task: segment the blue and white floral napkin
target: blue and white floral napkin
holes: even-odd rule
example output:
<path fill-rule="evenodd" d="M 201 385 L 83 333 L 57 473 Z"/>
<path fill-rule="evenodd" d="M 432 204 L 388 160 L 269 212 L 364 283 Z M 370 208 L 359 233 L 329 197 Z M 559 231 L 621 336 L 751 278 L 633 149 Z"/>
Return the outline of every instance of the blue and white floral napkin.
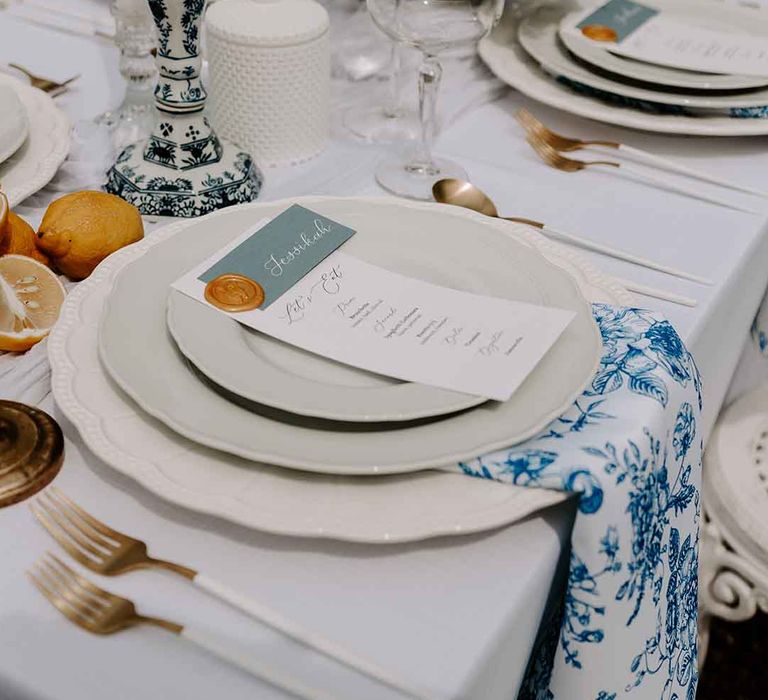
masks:
<path fill-rule="evenodd" d="M 567 412 L 537 437 L 513 448 L 492 453 L 455 467 L 470 475 L 525 486 L 549 488 L 581 494 L 573 533 L 569 575 L 563 607 L 540 635 L 519 697 L 523 700 L 615 700 L 626 697 L 635 700 L 694 700 L 697 682 L 697 588 L 702 443 L 698 431 L 701 407 L 701 383 L 694 361 L 670 323 L 645 310 L 594 304 L 593 311 L 603 337 L 604 352 L 600 368 L 591 385 Z"/>

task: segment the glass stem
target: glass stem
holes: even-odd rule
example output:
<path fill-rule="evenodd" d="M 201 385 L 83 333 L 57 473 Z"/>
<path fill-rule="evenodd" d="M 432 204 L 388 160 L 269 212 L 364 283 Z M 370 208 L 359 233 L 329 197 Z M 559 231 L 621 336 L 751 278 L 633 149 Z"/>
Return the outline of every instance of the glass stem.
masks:
<path fill-rule="evenodd" d="M 393 119 L 399 117 L 401 113 L 400 96 L 401 47 L 400 43 L 392 40 L 387 79 L 387 96 L 383 111 L 386 117 Z"/>
<path fill-rule="evenodd" d="M 436 125 L 436 108 L 437 98 L 442 72 L 442 67 L 434 55 L 424 54 L 423 61 L 419 70 L 419 112 L 421 123 L 421 140 L 417 151 L 416 162 L 409 169 L 430 173 L 438 171 L 432 160 L 432 143 L 434 138 Z"/>

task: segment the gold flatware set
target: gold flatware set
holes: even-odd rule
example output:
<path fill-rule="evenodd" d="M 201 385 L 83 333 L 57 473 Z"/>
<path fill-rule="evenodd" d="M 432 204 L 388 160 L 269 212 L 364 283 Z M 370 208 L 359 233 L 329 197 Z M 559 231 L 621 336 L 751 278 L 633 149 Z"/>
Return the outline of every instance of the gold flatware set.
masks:
<path fill-rule="evenodd" d="M 112 528 L 90 514 L 55 487 L 50 487 L 31 504 L 31 510 L 38 521 L 61 547 L 79 564 L 93 572 L 105 576 L 117 576 L 139 569 L 160 569 L 179 575 L 210 594 L 291 638 L 381 683 L 415 698 L 428 698 L 428 694 L 395 677 L 388 671 L 323 637 L 302 627 L 293 621 L 189 567 L 150 556 L 144 542 Z M 139 615 L 131 601 L 105 591 L 75 572 L 53 555 L 47 555 L 30 574 L 32 581 L 51 603 L 69 619 L 88 631 L 100 634 L 110 634 L 140 624 L 155 625 L 195 642 L 213 653 L 264 680 L 307 700 L 331 700 L 329 696 L 258 662 L 252 655 L 233 651 L 208 633 L 166 620 Z"/>
<path fill-rule="evenodd" d="M 640 161 L 657 166 L 664 169 L 727 188 L 761 197 L 768 197 L 768 191 L 763 191 L 741 185 L 681 164 L 669 159 L 661 157 L 650 152 L 618 142 L 606 140 L 583 140 L 558 134 L 547 127 L 524 107 L 516 111 L 516 118 L 528 133 L 560 152 L 568 153 L 591 148 L 607 148 L 635 158 Z"/>
<path fill-rule="evenodd" d="M 566 157 L 560 151 L 569 152 L 591 146 L 614 147 L 613 141 L 583 141 L 562 136 L 549 130 L 526 110 L 519 110 L 515 115 L 517 120 L 525 130 L 528 143 L 542 160 L 555 169 L 571 173 L 595 167 L 606 167 L 619 170 L 646 181 L 663 189 L 728 208 L 752 214 L 761 214 L 759 212 L 701 192 L 659 175 L 651 175 L 646 171 L 627 164 L 608 160 L 599 160 L 587 161 Z M 692 174 L 677 167 L 676 172 L 690 176 Z M 750 190 L 751 194 L 762 196 L 759 192 Z M 637 149 L 634 153 L 646 153 Z M 717 184 L 724 184 L 718 180 Z M 712 178 L 707 179 L 712 182 Z"/>
<path fill-rule="evenodd" d="M 140 614 L 131 600 L 104 590 L 76 572 L 53 554 L 48 553 L 39 560 L 27 574 L 35 586 L 67 619 L 88 632 L 100 635 L 110 635 L 137 626 L 146 625 L 158 627 L 186 639 L 247 672 L 277 687 L 305 700 L 333 700 L 333 696 L 304 684 L 268 665 L 259 662 L 256 654 L 242 651 L 237 653 L 222 640 L 204 631 L 186 626 L 161 618 Z"/>

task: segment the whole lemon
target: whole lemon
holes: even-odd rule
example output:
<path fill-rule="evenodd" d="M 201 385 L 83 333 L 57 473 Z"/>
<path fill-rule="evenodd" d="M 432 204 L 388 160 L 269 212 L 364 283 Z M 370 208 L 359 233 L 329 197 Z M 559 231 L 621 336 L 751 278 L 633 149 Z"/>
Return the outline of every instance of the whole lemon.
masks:
<path fill-rule="evenodd" d="M 37 246 L 50 256 L 52 262 L 58 270 L 73 279 L 82 279 L 88 276 L 103 259 L 120 248 L 142 239 L 144 234 L 142 219 L 137 208 L 117 196 L 97 191 L 82 191 L 66 195 L 52 202 L 46 211 L 38 231 Z"/>

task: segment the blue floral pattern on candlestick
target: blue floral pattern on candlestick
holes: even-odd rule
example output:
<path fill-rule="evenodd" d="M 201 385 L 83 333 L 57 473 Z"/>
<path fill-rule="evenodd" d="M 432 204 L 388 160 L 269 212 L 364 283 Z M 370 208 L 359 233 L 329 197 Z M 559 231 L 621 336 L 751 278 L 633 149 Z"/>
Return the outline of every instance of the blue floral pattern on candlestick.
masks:
<path fill-rule="evenodd" d="M 593 311 L 605 346 L 599 370 L 588 388 L 567 412 L 530 441 L 456 465 L 465 474 L 524 486 L 543 487 L 581 494 L 574 528 L 570 566 L 559 626 L 555 626 L 557 647 L 552 664 L 552 634 L 541 634 L 519 695 L 526 700 L 585 698 L 612 700 L 625 696 L 640 700 L 693 700 L 698 679 L 696 666 L 699 493 L 702 445 L 697 426 L 702 405 L 701 382 L 695 362 L 670 323 L 645 310 L 593 304 Z"/>
<path fill-rule="evenodd" d="M 202 14 L 206 0 L 183 0 L 184 11 L 181 18 L 181 24 L 184 31 L 183 46 L 190 56 L 195 56 L 198 52 L 198 48 L 199 18 Z"/>
<path fill-rule="evenodd" d="M 158 51 L 160 55 L 167 55 L 171 30 L 171 24 L 168 17 L 166 5 L 166 0 L 148 0 L 149 7 L 157 29 L 159 46 Z"/>

